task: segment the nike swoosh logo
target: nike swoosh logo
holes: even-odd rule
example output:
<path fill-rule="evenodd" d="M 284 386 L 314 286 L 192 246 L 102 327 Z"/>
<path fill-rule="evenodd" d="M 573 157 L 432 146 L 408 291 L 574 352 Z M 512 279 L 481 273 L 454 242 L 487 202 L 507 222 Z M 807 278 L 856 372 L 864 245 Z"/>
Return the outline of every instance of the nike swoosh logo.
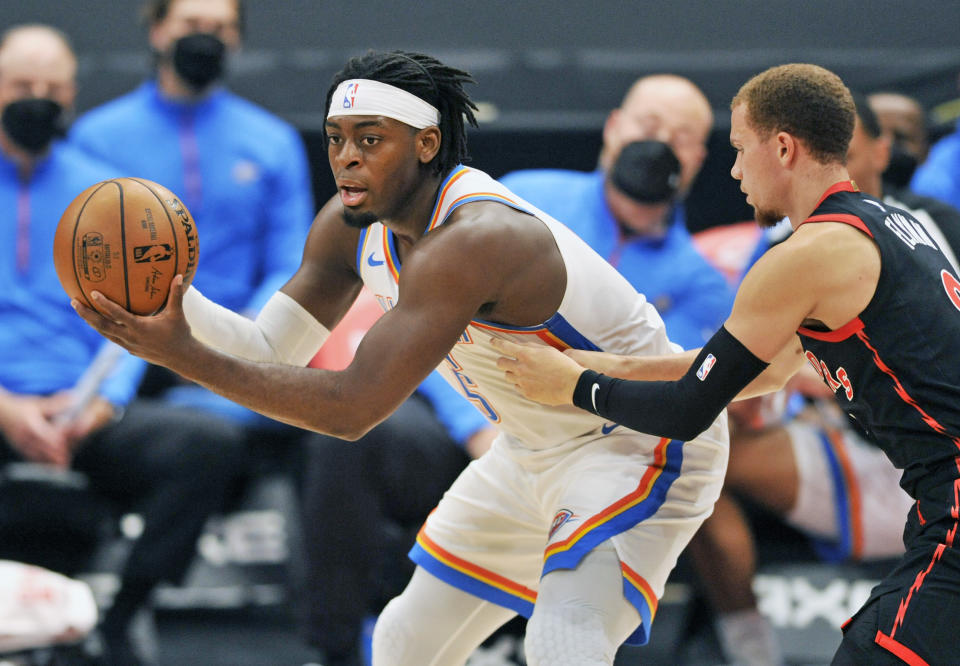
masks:
<path fill-rule="evenodd" d="M 591 399 L 593 407 L 594 412 L 597 412 L 598 410 L 596 403 L 596 396 L 599 389 L 600 388 L 598 383 L 593 383 L 591 391 Z"/>
<path fill-rule="evenodd" d="M 372 252 L 368 257 L 367 262 L 371 267 L 374 267 L 382 265 L 385 263 L 383 260 L 377 260 L 373 257 L 375 257 L 375 253 Z"/>
<path fill-rule="evenodd" d="M 603 435 L 607 435 L 619 426 L 619 424 L 613 423 L 605 424 L 600 428 Z"/>

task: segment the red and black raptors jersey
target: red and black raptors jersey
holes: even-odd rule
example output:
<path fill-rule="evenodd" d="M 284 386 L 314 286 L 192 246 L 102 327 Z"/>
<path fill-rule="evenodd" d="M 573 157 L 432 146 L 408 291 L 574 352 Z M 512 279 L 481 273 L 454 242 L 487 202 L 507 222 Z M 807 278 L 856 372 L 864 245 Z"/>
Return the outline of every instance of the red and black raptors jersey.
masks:
<path fill-rule="evenodd" d="M 906 552 L 897 565 L 872 591 L 870 598 L 845 628 L 847 652 L 837 660 L 846 664 L 855 652 L 857 663 L 888 662 L 884 650 L 910 664 L 957 663 L 955 614 L 960 605 L 960 552 L 954 547 L 960 519 L 960 356 L 954 349 L 960 340 L 960 278 L 923 225 L 906 211 L 855 191 L 850 181 L 832 186 L 806 223 L 837 222 L 853 225 L 874 240 L 881 256 L 881 271 L 873 298 L 860 315 L 837 330 L 797 329 L 807 357 L 834 391 L 840 405 L 903 472 L 900 485 L 918 501 L 907 517 L 904 538 Z"/>
<path fill-rule="evenodd" d="M 881 254 L 881 272 L 874 296 L 858 317 L 835 331 L 799 328 L 798 332 L 807 358 L 833 390 L 840 405 L 904 472 L 900 485 L 916 499 L 944 483 L 952 486 L 960 473 L 960 284 L 950 263 L 921 224 L 907 212 L 858 192 L 850 181 L 835 184 L 804 224 L 833 221 L 852 225 L 873 239 Z"/>

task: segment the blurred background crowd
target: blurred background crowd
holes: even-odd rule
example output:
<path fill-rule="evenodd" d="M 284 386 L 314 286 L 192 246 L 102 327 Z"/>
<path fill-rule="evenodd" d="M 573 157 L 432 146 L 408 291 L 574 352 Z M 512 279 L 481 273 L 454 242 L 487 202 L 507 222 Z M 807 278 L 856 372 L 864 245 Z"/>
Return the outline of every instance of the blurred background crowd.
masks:
<path fill-rule="evenodd" d="M 369 632 L 378 612 L 413 572 L 405 556 L 422 521 L 461 469 L 488 447 L 494 431 L 472 405 L 432 375 L 397 412 L 359 441 L 347 443 L 270 421 L 109 346 L 74 315 L 55 276 L 50 248 L 60 213 L 87 186 L 113 176 L 137 176 L 159 182 L 180 195 L 198 222 L 201 258 L 194 284 L 213 301 L 252 316 L 296 268 L 313 213 L 336 192 L 325 155 L 322 126 L 328 82 L 348 57 L 372 48 L 423 51 L 472 73 L 480 127 L 469 134 L 471 162 L 577 232 L 657 307 L 672 339 L 686 348 L 700 347 L 723 322 L 742 271 L 790 229 L 759 230 L 729 171 L 735 155 L 727 140 L 730 98 L 749 76 L 775 64 L 812 61 L 838 73 L 855 93 L 859 116 L 847 163 L 861 190 L 911 210 L 955 263 L 960 247 L 960 41 L 960 7 L 955 2 L 803 3 L 544 3 L 244 2 L 240 0 L 38 1 L 0 5 L 0 484 L 0 664 L 313 664 L 358 666 L 367 662 Z M 724 495 L 671 576 L 649 646 L 622 649 L 616 664 L 816 664 L 828 662 L 846 621 L 901 550 L 900 531 L 910 501 L 897 485 L 898 474 L 872 444 L 829 407 L 821 378 L 810 373 L 781 393 L 732 407 L 731 461 Z M 341 369 L 380 308 L 363 296 L 312 364 Z M 503 627 L 470 661 L 474 666 L 522 664 L 520 620 Z"/>

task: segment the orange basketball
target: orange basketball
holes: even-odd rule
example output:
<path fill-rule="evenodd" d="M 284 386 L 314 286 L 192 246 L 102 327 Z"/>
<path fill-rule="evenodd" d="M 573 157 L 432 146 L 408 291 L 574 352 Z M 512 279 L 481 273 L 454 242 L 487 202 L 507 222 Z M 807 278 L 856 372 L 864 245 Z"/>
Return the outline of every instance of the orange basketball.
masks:
<path fill-rule="evenodd" d="M 198 258 L 198 238 L 193 218 L 179 198 L 166 188 L 154 182 L 137 178 L 119 178 L 96 183 L 76 197 L 63 213 L 55 234 L 53 251 L 56 270 L 62 285 L 69 296 L 91 307 L 90 293 L 97 290 L 129 311 L 139 315 L 154 314 L 164 306 L 172 280 L 178 274 L 183 274 L 185 286 L 189 284 L 195 272 Z"/>

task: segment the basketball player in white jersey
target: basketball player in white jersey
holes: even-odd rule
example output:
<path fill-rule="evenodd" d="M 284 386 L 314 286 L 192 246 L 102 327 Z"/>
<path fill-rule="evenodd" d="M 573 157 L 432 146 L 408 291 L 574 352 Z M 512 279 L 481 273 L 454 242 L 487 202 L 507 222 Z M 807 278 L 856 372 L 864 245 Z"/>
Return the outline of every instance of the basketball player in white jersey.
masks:
<path fill-rule="evenodd" d="M 627 431 L 573 406 L 552 409 L 517 396 L 498 368 L 490 337 L 630 355 L 660 355 L 674 352 L 657 312 L 623 278 L 568 229 L 518 198 L 484 173 L 459 164 L 465 156 L 465 122 L 474 123 L 472 104 L 461 86 L 470 76 L 419 53 L 371 53 L 351 60 L 334 79 L 327 100 L 328 157 L 340 192 L 317 214 L 299 271 L 252 322 L 220 308 L 177 280 L 162 314 L 139 318 L 99 299 L 109 316 L 75 305 L 91 325 L 137 354 L 280 421 L 349 439 L 357 438 L 388 416 L 435 367 L 502 431 L 489 453 L 470 465 L 429 517 L 410 555 L 419 565 L 406 590 L 389 604 L 378 620 L 373 639 L 374 665 L 461 665 L 487 636 L 518 613 L 529 616 L 524 650 L 531 666 L 611 664 L 620 643 L 646 643 L 665 581 L 679 554 L 712 509 L 728 460 L 725 413 L 702 435 L 686 443 Z M 303 367 L 366 284 L 386 311 L 364 338 L 350 367 L 337 373 Z"/>

